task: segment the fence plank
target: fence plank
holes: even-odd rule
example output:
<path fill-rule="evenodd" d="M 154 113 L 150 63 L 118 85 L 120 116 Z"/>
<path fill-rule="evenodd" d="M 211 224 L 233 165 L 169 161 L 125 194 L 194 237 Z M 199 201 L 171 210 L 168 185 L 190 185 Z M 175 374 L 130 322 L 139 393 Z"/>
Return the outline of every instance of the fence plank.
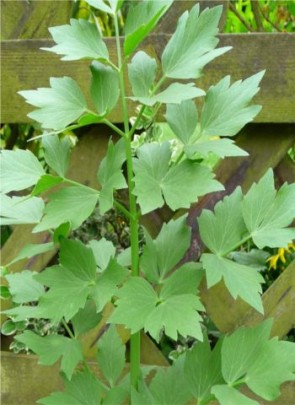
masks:
<path fill-rule="evenodd" d="M 205 89 L 229 73 L 235 79 L 245 78 L 265 68 L 267 71 L 262 83 L 261 90 L 255 100 L 264 107 L 255 122 L 295 122 L 295 101 L 294 97 L 295 89 L 295 71 L 293 67 L 295 63 L 295 35 L 286 33 L 282 34 L 261 34 L 220 34 L 220 46 L 228 45 L 233 46 L 232 50 L 214 61 L 206 68 L 204 76 L 198 80 L 198 86 Z M 71 76 L 79 82 L 85 94 L 89 92 L 90 74 L 87 61 L 78 61 L 69 63 L 60 61 L 56 55 L 38 50 L 43 46 L 52 46 L 53 42 L 46 40 L 12 40 L 2 42 L 2 70 L 1 74 L 3 86 L 2 97 L 2 122 L 10 123 L 21 122 L 28 122 L 27 113 L 32 110 L 16 92 L 20 90 L 49 86 L 49 77 Z M 170 36 L 165 34 L 153 35 L 146 41 L 142 48 L 159 60 L 164 47 Z M 119 104 L 110 117 L 113 122 L 122 122 L 122 114 Z M 115 60 L 115 41 L 112 37 L 106 39 L 112 60 Z M 130 102 L 129 107 L 132 112 L 133 103 Z"/>
<path fill-rule="evenodd" d="M 49 38 L 50 34 L 47 28 L 54 25 L 60 25 L 66 23 L 69 19 L 73 5 L 72 1 L 67 0 L 51 1 L 44 0 L 40 1 L 32 0 L 34 1 L 20 0 L 16 1 L 6 0 L 1 0 L 1 39 L 32 38 Z"/>

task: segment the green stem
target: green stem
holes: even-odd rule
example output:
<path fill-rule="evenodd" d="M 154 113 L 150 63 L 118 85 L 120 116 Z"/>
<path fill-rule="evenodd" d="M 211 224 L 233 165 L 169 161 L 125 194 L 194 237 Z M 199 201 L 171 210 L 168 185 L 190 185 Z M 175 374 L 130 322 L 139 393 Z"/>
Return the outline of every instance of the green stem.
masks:
<path fill-rule="evenodd" d="M 122 137 L 125 137 L 125 133 L 119 128 L 107 119 L 103 119 L 102 122 L 103 123 L 110 127 L 112 130 Z"/>
<path fill-rule="evenodd" d="M 76 339 L 76 338 L 69 327 L 64 319 L 62 319 L 62 322 L 63 326 L 71 339 Z"/>
<path fill-rule="evenodd" d="M 117 57 L 118 61 L 120 94 L 122 103 L 122 107 L 125 136 L 125 142 L 127 166 L 127 177 L 129 192 L 129 208 L 131 217 L 130 220 L 131 248 L 131 264 L 132 276 L 139 276 L 139 250 L 138 227 L 138 219 L 136 203 L 136 198 L 132 192 L 134 187 L 133 176 L 133 165 L 132 158 L 131 139 L 129 131 L 129 118 L 126 100 L 126 96 L 124 80 L 124 72 L 121 53 L 121 49 L 119 31 L 117 16 L 115 16 L 114 21 L 116 37 Z M 137 389 L 140 376 L 140 331 L 135 334 L 131 335 L 130 348 L 130 373 L 131 385 Z"/>

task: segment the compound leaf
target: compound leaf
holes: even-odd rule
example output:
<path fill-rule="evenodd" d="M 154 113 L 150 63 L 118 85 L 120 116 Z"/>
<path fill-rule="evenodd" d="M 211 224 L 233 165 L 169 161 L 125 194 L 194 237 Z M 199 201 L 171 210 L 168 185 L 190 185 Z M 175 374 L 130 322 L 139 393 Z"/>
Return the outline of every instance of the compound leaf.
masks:
<path fill-rule="evenodd" d="M 42 144 L 44 148 L 45 152 L 44 157 L 47 164 L 61 177 L 65 177 L 69 162 L 71 147 L 71 142 L 68 137 L 61 138 L 57 135 L 50 136 L 46 136 L 42 138 Z"/>
<path fill-rule="evenodd" d="M 114 145 L 111 140 L 108 146 L 107 154 L 102 161 L 99 168 L 98 173 L 98 180 L 101 186 L 101 189 L 99 197 L 100 211 L 102 214 L 109 210 L 113 205 L 113 190 L 123 189 L 127 187 L 127 184 L 124 176 L 122 172 L 122 165 L 126 159 L 125 150 L 125 144 L 124 139 L 121 139 Z"/>
<path fill-rule="evenodd" d="M 94 61 L 91 66 L 92 79 L 91 84 L 90 90 L 93 102 L 99 115 L 103 116 L 109 113 L 115 106 L 118 100 L 119 94 L 119 89 L 118 76 L 116 72 L 110 67 L 106 66 L 101 63 Z"/>
<path fill-rule="evenodd" d="M 147 144 L 138 149 L 138 159 L 134 159 L 135 185 L 133 192 L 138 198 L 138 202 L 141 208 L 143 214 L 151 211 L 164 205 L 164 197 L 168 206 L 173 210 L 180 208 L 188 208 L 192 202 L 196 202 L 199 196 L 224 188 L 220 183 L 213 179 L 213 174 L 209 169 L 194 162 L 185 160 L 178 165 L 169 168 L 169 162 L 171 157 L 170 144 L 166 142 L 162 144 Z M 178 190 L 177 194 L 174 190 Z"/>
<path fill-rule="evenodd" d="M 125 33 L 124 50 L 125 56 L 132 54 L 137 47 L 144 39 L 153 29 L 159 20 L 167 10 L 170 6 L 172 2 L 171 0 L 167 0 L 153 1 L 145 0 L 131 7 L 128 13 L 127 18 L 125 22 Z"/>
<path fill-rule="evenodd" d="M 133 95 L 136 97 L 148 97 L 150 88 L 154 82 L 156 76 L 157 64 L 156 60 L 148 55 L 142 51 L 138 51 L 134 56 L 131 62 L 128 66 L 128 74 L 132 89 Z"/>
<path fill-rule="evenodd" d="M 134 333 L 143 328 L 156 340 L 158 341 L 162 330 L 164 329 L 166 335 L 176 340 L 178 332 L 184 336 L 191 336 L 202 340 L 202 334 L 199 322 L 201 318 L 196 310 L 204 309 L 197 296 L 190 293 L 191 292 L 174 295 L 170 292 L 168 287 L 161 292 L 159 298 L 148 282 L 142 278 L 132 277 L 118 292 L 119 299 L 116 303 L 117 306 L 110 318 L 110 322 L 123 324 Z"/>
<path fill-rule="evenodd" d="M 254 96 L 259 90 L 258 86 L 265 72 L 265 70 L 254 75 L 243 81 L 237 81 L 230 86 L 230 76 L 226 76 L 216 85 L 210 87 L 207 93 L 201 116 L 201 133 L 205 135 L 234 136 L 244 125 L 253 120 L 260 110 L 261 106 L 254 105 L 248 106 Z"/>
<path fill-rule="evenodd" d="M 4 194 L 0 194 L 1 210 L 0 224 L 3 225 L 26 224 L 30 224 L 39 223 L 43 214 L 44 208 L 44 203 L 42 199 L 37 197 L 13 197 L 11 198 Z"/>
<path fill-rule="evenodd" d="M 13 274 L 9 274 L 5 277 L 8 281 L 10 294 L 12 295 L 13 302 L 20 304 L 27 303 L 33 301 L 37 301 L 45 292 L 44 286 L 37 281 L 32 277 L 38 273 L 27 270 L 23 270 L 22 272 Z"/>
<path fill-rule="evenodd" d="M 99 340 L 98 345 L 97 359 L 100 369 L 103 373 L 104 376 L 109 383 L 111 387 L 114 387 L 124 368 L 125 364 L 125 348 L 115 326 L 111 325 L 109 328 Z"/>
<path fill-rule="evenodd" d="M 284 184 L 277 193 L 274 187 L 274 179 L 272 170 L 268 170 L 261 180 L 256 185 L 254 183 L 244 198 L 242 209 L 244 220 L 248 230 L 252 237 L 255 244 L 261 249 L 266 246 L 271 247 L 284 247 L 295 238 L 295 232 L 294 228 L 284 229 L 293 221 L 295 214 L 295 184 L 288 185 Z"/>
<path fill-rule="evenodd" d="M 77 19 L 71 19 L 69 24 L 48 28 L 56 44 L 51 48 L 41 48 L 41 49 L 65 56 L 60 60 L 72 61 L 70 60 L 89 59 L 97 59 L 105 61 L 108 60 L 109 56 L 107 48 L 100 35 L 96 25 L 83 19 L 75 20 Z"/>
<path fill-rule="evenodd" d="M 260 284 L 265 282 L 262 276 L 255 268 L 242 265 L 217 255 L 204 253 L 201 257 L 201 261 L 206 272 L 206 276 L 208 289 L 217 283 L 223 278 L 226 286 L 233 298 L 235 299 L 239 296 L 245 301 L 259 312 L 263 314 L 263 308 L 260 294 L 262 290 Z"/>
<path fill-rule="evenodd" d="M 150 282 L 157 283 L 163 279 L 179 262 L 182 259 L 190 244 L 191 236 L 191 230 L 186 224 L 186 217 L 181 217 L 176 220 L 171 219 L 168 223 L 164 223 L 159 234 L 154 241 L 146 232 L 146 244 L 143 250 L 143 254 L 140 260 L 140 266 L 143 271 Z"/>
<path fill-rule="evenodd" d="M 16 336 L 16 340 L 23 343 L 31 350 L 39 356 L 39 363 L 42 365 L 52 365 L 62 356 L 61 365 L 61 370 L 64 372 L 68 379 L 71 379 L 75 368 L 79 362 L 83 360 L 82 350 L 82 346 L 80 342 L 76 340 L 67 338 L 67 337 L 60 335 L 39 336 L 30 331 L 26 331 L 21 335 Z"/>
<path fill-rule="evenodd" d="M 50 200 L 44 210 L 44 216 L 39 224 L 34 228 L 33 232 L 38 232 L 52 228 L 56 228 L 60 225 L 66 222 L 70 223 L 72 228 L 74 229 L 80 226 L 84 220 L 88 218 L 94 209 L 98 199 L 98 193 L 94 190 L 88 189 L 81 186 L 72 186 L 60 190 L 57 192 L 50 195 Z"/>
<path fill-rule="evenodd" d="M 86 101 L 80 88 L 76 82 L 70 77 L 64 77 L 62 78 L 50 78 L 50 88 L 39 88 L 35 90 L 20 91 L 19 94 L 24 97 L 29 104 L 38 107 L 38 109 L 28 114 L 29 117 L 39 122 L 43 128 L 48 129 L 59 130 L 63 129 L 68 125 L 77 120 L 87 109 Z"/>
<path fill-rule="evenodd" d="M 1 193 L 8 193 L 12 191 L 17 191 L 25 189 L 37 183 L 41 176 L 45 174 L 43 167 L 35 156 L 31 151 L 18 149 L 14 151 L 6 150 L 2 150 L 0 156 L 1 169 L 0 180 L 0 187 Z"/>
<path fill-rule="evenodd" d="M 130 99 L 139 101 L 140 103 L 145 105 L 152 106 L 159 102 L 159 103 L 174 104 L 179 104 L 185 100 L 192 99 L 198 97 L 204 96 L 205 92 L 201 89 L 195 87 L 194 83 L 185 83 L 187 84 L 179 83 L 173 83 L 166 88 L 166 89 L 159 93 L 155 95 L 148 97 L 130 97 Z"/>
<path fill-rule="evenodd" d="M 219 41 L 216 37 L 218 30 L 218 24 L 222 11 L 222 7 L 220 6 L 209 9 L 205 9 L 200 15 L 199 10 L 199 5 L 195 5 L 190 12 L 186 11 L 179 19 L 176 30 L 166 46 L 162 55 L 162 61 L 163 71 L 165 76 L 177 79 L 195 79 L 201 76 L 201 71 L 205 65 L 218 56 L 228 51 L 232 47 L 226 47 L 215 49 Z"/>

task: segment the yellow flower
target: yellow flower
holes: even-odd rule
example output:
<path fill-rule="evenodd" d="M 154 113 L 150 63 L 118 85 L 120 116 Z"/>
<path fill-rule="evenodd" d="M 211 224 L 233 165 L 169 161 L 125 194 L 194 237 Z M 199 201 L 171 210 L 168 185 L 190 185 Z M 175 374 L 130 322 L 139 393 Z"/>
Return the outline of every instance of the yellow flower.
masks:
<path fill-rule="evenodd" d="M 284 248 L 278 248 L 278 253 L 272 256 L 267 259 L 267 262 L 269 262 L 269 268 L 274 270 L 277 269 L 277 266 L 279 259 L 284 265 L 286 262 L 285 254 L 288 253 L 292 254 L 292 251 L 295 251 L 295 244 L 293 243 L 289 244 L 288 245 L 288 246 Z"/>

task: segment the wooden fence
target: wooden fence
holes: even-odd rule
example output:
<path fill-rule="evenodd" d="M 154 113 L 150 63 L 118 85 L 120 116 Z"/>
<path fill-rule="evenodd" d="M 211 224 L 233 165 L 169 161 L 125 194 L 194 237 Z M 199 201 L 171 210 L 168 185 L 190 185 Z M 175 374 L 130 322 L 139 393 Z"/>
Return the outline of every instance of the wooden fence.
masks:
<path fill-rule="evenodd" d="M 226 186 L 226 191 L 205 197 L 189 210 L 189 222 L 193 230 L 192 244 L 184 260 L 199 259 L 202 249 L 195 220 L 203 207 L 212 208 L 217 201 L 240 184 L 245 191 L 266 172 L 269 167 L 274 168 L 278 183 L 295 181 L 295 169 L 287 154 L 295 139 L 295 34 L 271 34 L 259 33 L 238 35 L 220 34 L 220 44 L 233 46 L 233 50 L 210 64 L 198 85 L 204 89 L 229 73 L 235 79 L 247 77 L 262 69 L 266 69 L 260 92 L 254 100 L 264 107 L 253 124 L 246 126 L 236 139 L 238 145 L 249 152 L 249 157 L 228 158 L 220 164 L 216 172 L 217 178 Z M 26 115 L 30 109 L 16 91 L 48 86 L 50 76 L 70 76 L 76 79 L 86 93 L 91 76 L 86 62 L 82 61 L 68 63 L 60 61 L 56 55 L 38 50 L 42 46 L 52 46 L 52 41 L 48 38 L 47 27 L 67 23 L 73 4 L 69 1 L 10 1 L 2 0 L 2 69 L 1 73 L 2 97 L 1 123 L 29 122 Z M 242 324 L 253 325 L 268 317 L 274 318 L 272 334 L 281 337 L 287 334 L 295 323 L 295 263 L 293 262 L 263 295 L 264 317 L 240 300 L 233 300 L 222 282 L 208 290 L 203 282 L 201 296 L 209 315 L 222 333 L 229 332 Z M 19 404 L 30 405 L 39 397 L 47 395 L 58 382 L 56 368 L 44 368 L 37 365 L 33 356 L 25 357 L 4 353 L 2 357 L 3 405 Z M 71 157 L 69 177 L 88 185 L 95 186 L 97 168 L 106 150 L 111 131 L 103 125 L 97 125 L 85 130 Z M 2 263 L 8 263 L 27 243 L 41 243 L 49 239 L 46 232 L 31 234 L 31 225 L 15 226 L 11 236 L 2 249 Z M 158 32 L 145 41 L 143 48 L 158 59 L 169 38 L 169 29 L 175 25 L 176 18 L 186 6 L 192 7 L 193 1 L 177 1 L 169 12 L 169 25 L 164 20 Z M 166 360 L 148 337 L 143 336 L 142 362 L 163 365 L 167 365 Z M 22 260 L 11 267 L 16 272 L 25 268 L 40 271 L 50 262 L 55 253 L 50 252 L 29 260 Z M 144 223 L 154 235 L 158 232 L 163 222 L 171 217 L 171 213 L 164 208 L 142 218 Z M 90 359 L 93 355 L 92 345 L 112 309 L 109 305 L 105 311 L 104 321 L 83 340 L 85 352 Z M 290 383 L 285 385 L 280 399 L 270 404 L 283 405 L 294 404 L 294 384 Z M 111 118 L 113 122 L 122 122 L 122 115 L 119 107 L 114 110 Z M 108 37 L 107 42 L 111 57 L 115 58 L 115 40 Z M 223 3 L 227 6 L 227 1 L 201 1 L 202 8 L 209 3 Z M 22 373 L 21 380 L 16 374 L 16 369 Z M 4 350 L 9 343 L 3 338 Z M 48 383 L 47 377 L 51 372 L 53 376 Z M 14 389 L 17 380 L 18 390 Z M 125 341 L 130 337 L 125 335 Z"/>

